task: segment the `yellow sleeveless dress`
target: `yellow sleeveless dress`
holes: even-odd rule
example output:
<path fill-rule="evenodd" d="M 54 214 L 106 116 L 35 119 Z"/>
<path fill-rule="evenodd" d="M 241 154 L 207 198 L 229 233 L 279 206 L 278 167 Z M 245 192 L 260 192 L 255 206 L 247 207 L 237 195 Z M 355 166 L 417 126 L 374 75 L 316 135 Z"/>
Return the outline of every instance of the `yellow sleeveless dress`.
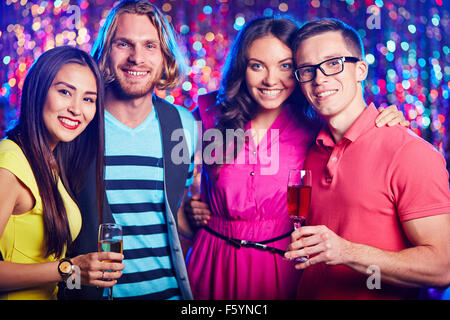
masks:
<path fill-rule="evenodd" d="M 13 141 L 7 139 L 0 141 L 0 167 L 6 169 L 15 175 L 23 184 L 29 188 L 35 199 L 35 206 L 31 211 L 18 215 L 11 215 L 3 232 L 0 237 L 0 252 L 4 261 L 16 263 L 22 263 L 26 264 L 35 263 L 44 263 L 58 260 L 58 258 L 53 256 L 45 257 L 45 246 L 43 212 L 42 202 L 32 170 L 20 147 Z M 0 292 L 0 300 L 51 300 L 56 298 L 58 288 L 56 282 L 24 290 L 8 292 Z M 80 232 L 81 226 L 81 215 L 79 209 L 67 192 L 61 181 L 58 181 L 58 188 L 66 208 L 72 239 L 74 240 Z"/>

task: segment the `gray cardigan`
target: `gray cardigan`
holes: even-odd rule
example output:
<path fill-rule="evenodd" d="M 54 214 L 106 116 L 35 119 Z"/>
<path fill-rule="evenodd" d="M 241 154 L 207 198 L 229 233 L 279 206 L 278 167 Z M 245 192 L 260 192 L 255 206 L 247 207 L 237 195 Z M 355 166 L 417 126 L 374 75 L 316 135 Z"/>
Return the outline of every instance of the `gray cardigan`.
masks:
<path fill-rule="evenodd" d="M 182 299 L 193 300 L 183 253 L 178 235 L 177 224 L 177 212 L 182 199 L 189 168 L 189 163 L 174 164 L 171 160 L 171 152 L 174 146 L 180 143 L 179 141 L 171 141 L 171 135 L 173 131 L 182 127 L 180 116 L 176 108 L 167 102 L 153 95 L 153 105 L 157 113 L 161 128 L 163 151 L 164 175 L 164 191 L 168 237 L 171 254 L 171 258 Z M 95 165 L 92 165 L 87 176 L 86 186 L 77 196 L 78 203 L 82 214 L 82 230 L 67 255 L 73 257 L 79 255 L 97 251 L 97 232 L 99 224 L 96 195 Z M 92 300 L 102 299 L 103 289 L 83 285 L 81 289 L 74 289 L 70 290 L 62 283 L 57 298 L 65 300 L 71 299 Z M 114 222 L 109 204 L 105 194 L 103 208 L 103 222 Z"/>

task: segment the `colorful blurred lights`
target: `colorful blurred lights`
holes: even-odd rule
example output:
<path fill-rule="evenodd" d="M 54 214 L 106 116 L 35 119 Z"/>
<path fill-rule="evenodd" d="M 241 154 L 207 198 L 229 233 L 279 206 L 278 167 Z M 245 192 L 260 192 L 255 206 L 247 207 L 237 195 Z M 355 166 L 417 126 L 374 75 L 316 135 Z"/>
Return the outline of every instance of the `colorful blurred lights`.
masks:
<path fill-rule="evenodd" d="M 447 130 L 446 116 L 450 94 L 450 69 L 449 63 L 450 47 L 445 41 L 448 36 L 448 10 L 443 0 L 421 0 L 426 6 L 403 0 L 341 0 L 337 1 L 321 0 L 308 0 L 303 2 L 299 11 L 297 1 L 275 0 L 258 1 L 254 0 L 244 0 L 242 5 L 236 5 L 230 0 L 208 1 L 191 0 L 181 1 L 163 1 L 147 0 L 153 3 L 160 3 L 161 9 L 174 25 L 185 45 L 182 49 L 189 67 L 188 76 L 178 88 L 171 91 L 162 91 L 157 94 L 168 101 L 190 108 L 198 104 L 198 96 L 217 89 L 220 82 L 222 64 L 235 34 L 255 15 L 271 16 L 288 13 L 298 16 L 300 22 L 328 13 L 342 15 L 350 20 L 356 17 L 366 17 L 354 24 L 368 51 L 364 58 L 373 71 L 366 82 L 368 98 L 379 104 L 394 104 L 405 112 L 405 116 L 411 121 L 411 127 L 417 134 L 422 135 L 422 130 L 428 127 L 433 133 L 428 140 L 442 149 L 442 140 Z M 80 46 L 84 50 L 89 51 L 95 32 L 93 28 L 98 26 L 91 16 L 102 17 L 99 25 L 103 24 L 111 2 L 104 0 L 53 0 L 5 0 L 9 10 L 17 11 L 17 19 L 5 19 L 5 23 L 0 32 L 0 38 L 6 49 L 0 59 L 5 70 L 0 85 L 0 94 L 14 104 L 20 95 L 26 72 L 35 58 L 48 49 L 62 45 Z M 371 16 L 381 16 L 382 27 L 373 30 L 368 28 L 367 19 Z M 82 10 L 80 24 L 73 28 L 74 20 L 68 9 L 72 6 Z M 187 15 L 180 14 L 182 9 L 181 2 L 193 7 Z M 348 11 L 347 17 L 343 11 Z"/>
<path fill-rule="evenodd" d="M 201 22 L 203 22 L 207 19 L 206 15 L 202 12 L 203 13 L 199 13 L 197 16 L 197 20 Z"/>
<path fill-rule="evenodd" d="M 379 7 L 379 8 L 383 7 L 384 4 L 382 0 L 376 0 L 375 3 L 375 5 Z"/>
<path fill-rule="evenodd" d="M 379 86 L 375 85 L 373 85 L 371 89 L 372 93 L 375 94 L 375 95 L 380 93 L 380 89 Z"/>
<path fill-rule="evenodd" d="M 10 78 L 12 79 L 9 79 L 8 83 L 11 88 L 15 86 L 16 82 L 16 79 L 14 78 Z"/>
<path fill-rule="evenodd" d="M 409 48 L 409 43 L 403 41 L 402 43 L 401 41 L 401 46 L 402 50 L 407 51 Z"/>
<path fill-rule="evenodd" d="M 393 40 L 389 40 L 388 42 L 387 40 L 387 48 L 390 52 L 394 52 L 396 49 L 396 44 Z"/>
<path fill-rule="evenodd" d="M 206 61 L 203 59 L 200 59 L 196 60 L 194 64 L 200 69 L 204 67 L 206 65 Z"/>
<path fill-rule="evenodd" d="M 195 41 L 192 46 L 195 51 L 199 51 L 200 50 L 203 48 L 202 43 L 199 41 Z"/>
<path fill-rule="evenodd" d="M 167 95 L 165 98 L 166 102 L 167 100 L 168 102 L 173 104 L 175 102 L 175 98 L 171 95 Z"/>
<path fill-rule="evenodd" d="M 388 52 L 386 55 L 386 60 L 387 60 L 391 62 L 393 61 L 395 57 L 393 53 L 392 52 Z"/>
<path fill-rule="evenodd" d="M 188 81 L 185 81 L 182 85 L 182 89 L 185 91 L 190 91 L 192 88 L 192 83 Z"/>
<path fill-rule="evenodd" d="M 403 88 L 406 90 L 408 90 L 411 86 L 410 82 L 407 80 L 403 80 L 402 83 Z"/>
<path fill-rule="evenodd" d="M 273 16 L 273 12 L 274 13 L 272 9 L 270 8 L 266 8 L 263 12 L 263 16 L 268 17 Z M 320 3 L 319 4 L 320 6 Z"/>
<path fill-rule="evenodd" d="M 415 34 L 416 30 L 417 30 L 415 26 L 413 25 L 409 25 L 408 28 L 409 32 L 413 34 Z"/>
<path fill-rule="evenodd" d="M 416 119 L 417 115 L 417 111 L 414 109 L 410 109 L 408 112 L 408 118 L 412 120 L 412 119 Z"/>
<path fill-rule="evenodd" d="M 365 58 L 368 64 L 373 64 L 375 62 L 375 58 L 373 54 L 367 54 Z"/>
<path fill-rule="evenodd" d="M 204 6 L 203 9 L 203 13 L 208 15 L 212 13 L 212 7 L 208 5 L 206 6 Z"/>
<path fill-rule="evenodd" d="M 245 23 L 245 18 L 242 16 L 238 16 L 235 20 L 235 26 L 239 27 L 239 29 L 242 28 Z"/>
<path fill-rule="evenodd" d="M 41 28 L 41 24 L 38 20 L 37 22 L 34 22 L 32 26 L 32 29 L 35 31 L 39 30 Z"/>
<path fill-rule="evenodd" d="M 285 3 L 283 2 L 279 4 L 278 9 L 282 12 L 287 12 L 288 10 L 288 5 Z"/>
<path fill-rule="evenodd" d="M 187 25 L 182 25 L 180 28 L 180 33 L 185 34 L 187 34 L 190 30 L 189 26 Z"/>
<path fill-rule="evenodd" d="M 318 0 L 312 0 L 311 2 L 311 6 L 315 8 L 319 8 L 320 6 L 320 1 Z M 347 0 L 347 3 L 351 5 L 352 5 L 354 1 L 352 0 Z"/>
<path fill-rule="evenodd" d="M 89 3 L 88 1 L 84 1 L 80 4 L 80 8 L 83 10 L 87 9 L 88 5 L 89 7 Z"/>
<path fill-rule="evenodd" d="M 214 33 L 210 32 L 209 32 L 205 35 L 205 39 L 209 42 L 213 41 L 215 38 L 215 37 Z"/>

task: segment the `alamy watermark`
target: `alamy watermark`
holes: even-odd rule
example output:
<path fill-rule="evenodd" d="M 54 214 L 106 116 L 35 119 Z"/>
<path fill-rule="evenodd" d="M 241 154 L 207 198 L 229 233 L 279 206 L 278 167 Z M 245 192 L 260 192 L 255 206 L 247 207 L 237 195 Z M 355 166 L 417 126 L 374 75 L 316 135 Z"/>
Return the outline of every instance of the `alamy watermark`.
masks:
<path fill-rule="evenodd" d="M 381 29 L 381 12 L 380 8 L 375 5 L 371 5 L 366 9 L 366 13 L 371 15 L 366 19 L 366 24 L 367 28 L 371 30 L 374 29 Z"/>
<path fill-rule="evenodd" d="M 279 129 L 260 130 L 226 129 L 224 133 L 217 129 L 213 128 L 205 131 L 199 130 L 200 142 L 203 147 L 200 158 L 195 159 L 197 165 L 203 163 L 208 165 L 237 164 L 259 164 L 260 172 L 261 175 L 273 175 L 278 173 L 280 163 L 279 146 Z M 171 155 L 171 159 L 174 164 L 190 163 L 190 154 L 188 145 L 192 145 L 192 138 L 188 131 L 181 129 L 174 130 L 171 136 L 171 141 L 178 142 L 172 150 Z M 258 145 L 266 145 L 271 147 L 263 148 L 256 148 L 254 144 L 249 144 L 249 148 L 245 148 L 245 142 L 253 138 L 257 134 L 262 137 Z"/>
<path fill-rule="evenodd" d="M 369 290 L 380 289 L 381 289 L 381 271 L 379 266 L 373 265 L 371 265 L 366 269 L 366 273 L 370 275 L 366 281 L 366 285 Z"/>
<path fill-rule="evenodd" d="M 81 270 L 79 266 L 73 265 L 72 266 L 72 273 L 70 277 L 66 280 L 66 285 L 67 289 L 71 290 L 76 289 L 81 289 Z"/>
<path fill-rule="evenodd" d="M 69 23 L 68 24 L 68 28 L 72 29 L 70 30 L 76 29 L 80 29 L 81 27 L 81 10 L 79 6 L 75 5 L 70 5 L 67 10 L 67 14 L 72 14 L 67 18 Z"/>

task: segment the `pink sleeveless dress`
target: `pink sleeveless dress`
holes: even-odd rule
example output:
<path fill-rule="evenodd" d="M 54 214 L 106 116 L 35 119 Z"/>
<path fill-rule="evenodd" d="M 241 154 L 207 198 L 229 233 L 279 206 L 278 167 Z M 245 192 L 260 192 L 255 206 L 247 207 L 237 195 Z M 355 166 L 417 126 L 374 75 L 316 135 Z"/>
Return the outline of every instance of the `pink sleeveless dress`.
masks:
<path fill-rule="evenodd" d="M 299 124 L 290 106 L 285 106 L 282 112 L 273 123 L 265 138 L 256 146 L 252 139 L 246 142 L 233 163 L 223 165 L 218 173 L 215 167 L 203 166 L 202 187 L 202 199 L 209 204 L 212 214 L 208 224 L 211 229 L 221 234 L 232 238 L 253 241 L 263 241 L 283 235 L 293 229 L 286 206 L 288 173 L 290 168 L 302 168 L 304 160 L 312 138 L 312 133 Z M 294 263 L 286 260 L 280 255 L 266 251 L 247 247 L 236 248 L 224 240 L 201 228 L 197 233 L 187 259 L 187 268 L 194 299 L 246 299 L 295 299 L 300 273 L 294 267 Z M 214 104 L 215 96 L 207 95 L 199 99 L 199 109 L 204 129 L 214 128 Z M 284 251 L 290 242 L 290 236 L 268 244 Z M 245 129 L 250 129 L 250 122 Z"/>

